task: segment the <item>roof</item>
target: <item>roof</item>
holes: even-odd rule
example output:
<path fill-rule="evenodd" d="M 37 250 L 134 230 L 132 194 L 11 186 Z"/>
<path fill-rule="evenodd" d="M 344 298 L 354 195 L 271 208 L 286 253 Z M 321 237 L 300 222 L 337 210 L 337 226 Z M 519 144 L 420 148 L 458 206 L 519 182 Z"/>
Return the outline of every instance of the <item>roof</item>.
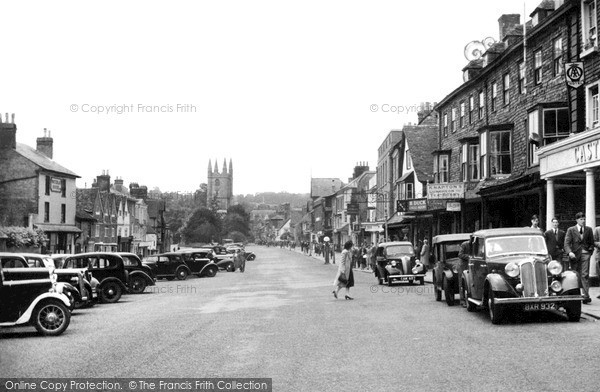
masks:
<path fill-rule="evenodd" d="M 438 127 L 435 125 L 419 125 L 415 126 L 406 126 L 402 128 L 407 142 L 415 173 L 417 174 L 417 179 L 422 182 L 428 181 L 433 182 L 433 178 L 432 174 L 434 157 L 431 153 L 437 148 L 438 138 Z"/>
<path fill-rule="evenodd" d="M 466 241 L 470 238 L 470 233 L 458 233 L 454 234 L 448 234 L 435 236 L 432 241 L 432 244 L 443 242 Z"/>
<path fill-rule="evenodd" d="M 343 185 L 343 183 L 340 179 L 336 178 L 311 178 L 311 192 L 310 194 L 311 198 L 319 197 L 324 196 L 328 196 L 333 194 L 340 190 Z"/>
<path fill-rule="evenodd" d="M 504 228 L 488 229 L 480 230 L 472 234 L 481 237 L 509 236 L 512 235 L 542 235 L 541 230 L 528 227 L 514 227 L 510 228 Z"/>
<path fill-rule="evenodd" d="M 35 164 L 46 170 L 62 174 L 67 176 L 77 178 L 81 177 L 55 162 L 44 154 L 38 151 L 31 147 L 21 143 L 17 143 L 15 151 Z"/>

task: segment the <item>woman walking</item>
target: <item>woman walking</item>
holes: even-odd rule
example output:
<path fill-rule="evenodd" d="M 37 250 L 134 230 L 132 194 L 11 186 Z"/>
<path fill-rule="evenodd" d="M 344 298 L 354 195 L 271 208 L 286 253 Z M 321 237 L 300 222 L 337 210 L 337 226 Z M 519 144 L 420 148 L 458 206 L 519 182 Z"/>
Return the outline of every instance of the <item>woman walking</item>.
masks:
<path fill-rule="evenodd" d="M 333 294 L 336 299 L 338 298 L 338 294 L 342 287 L 346 288 L 345 300 L 353 300 L 353 298 L 349 296 L 349 289 L 354 286 L 354 281 L 352 269 L 352 250 L 353 245 L 352 241 L 347 241 L 344 245 L 344 249 L 341 254 L 341 259 L 335 279 L 334 283 L 334 287 Z M 341 278 L 342 274 L 345 276 Z"/>

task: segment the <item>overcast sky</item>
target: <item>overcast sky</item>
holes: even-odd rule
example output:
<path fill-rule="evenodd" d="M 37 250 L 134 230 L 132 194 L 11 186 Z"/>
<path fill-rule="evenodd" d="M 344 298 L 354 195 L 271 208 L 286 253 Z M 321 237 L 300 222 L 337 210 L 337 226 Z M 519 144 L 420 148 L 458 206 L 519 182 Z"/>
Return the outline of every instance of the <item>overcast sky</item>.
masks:
<path fill-rule="evenodd" d="M 80 175 L 78 187 L 90 186 L 93 179 L 107 169 L 111 176 L 166 191 L 192 191 L 207 180 L 208 160 L 217 161 L 221 170 L 224 158 L 233 161 L 235 195 L 268 191 L 309 192 L 310 177 L 349 178 L 356 163 L 366 160 L 374 171 L 377 160 L 377 149 L 389 131 L 417 121 L 416 109 L 421 102 L 438 102 L 463 82 L 461 70 L 467 63 L 463 49 L 468 42 L 489 37 L 498 38 L 498 18 L 505 13 L 531 14 L 538 1 L 527 0 L 333 1 L 185 1 L 11 2 L 2 4 L 0 30 L 0 113 L 16 113 L 17 141 L 33 146 L 45 127 L 52 131 L 55 161 Z"/>

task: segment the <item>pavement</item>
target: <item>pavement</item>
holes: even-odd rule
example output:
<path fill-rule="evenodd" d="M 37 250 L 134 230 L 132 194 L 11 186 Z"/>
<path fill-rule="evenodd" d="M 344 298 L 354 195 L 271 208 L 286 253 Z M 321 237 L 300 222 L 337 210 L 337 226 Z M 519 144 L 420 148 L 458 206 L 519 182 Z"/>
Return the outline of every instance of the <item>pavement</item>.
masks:
<path fill-rule="evenodd" d="M 582 304 L 582 313 L 586 315 L 595 319 L 600 320 L 600 298 L 596 298 L 600 296 L 600 287 L 590 287 L 589 289 L 590 297 L 592 298 L 592 302 L 588 304 Z M 433 283 L 432 278 L 432 271 L 428 270 L 426 273 L 425 280 L 426 283 Z M 324 262 L 323 256 L 319 255 L 311 254 L 313 255 L 305 255 L 319 261 Z M 366 269 L 354 268 L 353 271 L 358 272 L 368 273 L 372 273 L 369 267 Z M 335 257 L 336 261 L 341 259 L 341 253 L 337 252 Z M 298 248 L 291 250 L 300 253 L 304 253 Z"/>

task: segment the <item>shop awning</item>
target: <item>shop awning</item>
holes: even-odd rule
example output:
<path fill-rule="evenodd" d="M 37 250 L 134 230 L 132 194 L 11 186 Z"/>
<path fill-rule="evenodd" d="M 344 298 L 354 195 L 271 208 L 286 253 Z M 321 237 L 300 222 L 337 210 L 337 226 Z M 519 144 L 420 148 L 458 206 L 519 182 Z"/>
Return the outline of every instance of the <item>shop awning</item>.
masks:
<path fill-rule="evenodd" d="M 405 215 L 407 214 L 402 215 L 398 214 L 394 214 L 389 220 L 388 218 L 387 224 L 388 226 L 404 224 L 409 223 L 411 220 L 415 219 L 415 215 Z"/>
<path fill-rule="evenodd" d="M 39 229 L 43 230 L 45 232 L 51 232 L 74 233 L 80 233 L 83 231 L 75 226 L 65 225 L 38 224 L 34 225 Z"/>

